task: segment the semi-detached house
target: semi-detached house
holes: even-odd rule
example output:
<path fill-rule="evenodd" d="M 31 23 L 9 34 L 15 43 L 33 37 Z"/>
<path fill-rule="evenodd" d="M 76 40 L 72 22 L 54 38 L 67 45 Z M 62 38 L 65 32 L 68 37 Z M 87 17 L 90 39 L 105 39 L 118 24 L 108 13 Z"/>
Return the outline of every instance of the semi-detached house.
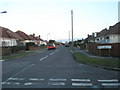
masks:
<path fill-rule="evenodd" d="M 39 42 L 43 42 L 45 41 L 41 39 L 40 36 L 40 35 L 37 37 L 35 37 L 35 34 L 31 35 L 28 35 L 22 31 L 19 30 L 15 32 L 12 31 L 7 28 L 3 27 L 0 27 L 0 45 L 1 47 L 8 46 L 17 46 L 26 45 L 26 43 L 31 42 L 35 42 L 37 44 L 42 44 Z"/>
<path fill-rule="evenodd" d="M 110 26 L 109 29 L 103 29 L 102 31 L 97 33 L 96 40 L 95 38 L 96 43 L 120 43 L 120 22 L 114 25 L 115 26 Z"/>
<path fill-rule="evenodd" d="M 20 37 L 17 33 L 15 33 L 7 28 L 1 27 L 0 28 L 0 46 L 4 46 L 2 47 L 7 46 L 16 46 L 20 43 L 17 42 L 24 40 L 24 39 Z"/>

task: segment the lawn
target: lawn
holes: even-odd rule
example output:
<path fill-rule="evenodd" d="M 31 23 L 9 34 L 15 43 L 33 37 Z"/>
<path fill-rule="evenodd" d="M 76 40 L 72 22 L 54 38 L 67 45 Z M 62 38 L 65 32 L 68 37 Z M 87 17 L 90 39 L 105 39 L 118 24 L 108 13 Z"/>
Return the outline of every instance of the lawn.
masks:
<path fill-rule="evenodd" d="M 88 64 L 92 64 L 93 65 L 106 67 L 111 68 L 120 68 L 120 59 L 110 58 L 96 58 L 88 57 L 83 54 L 79 52 L 74 52 L 73 55 L 75 59 L 79 62 Z"/>
<path fill-rule="evenodd" d="M 3 56 L 2 59 L 9 59 L 19 57 L 24 56 L 35 53 L 33 52 L 25 52 L 23 53 L 17 54 L 15 55 Z"/>

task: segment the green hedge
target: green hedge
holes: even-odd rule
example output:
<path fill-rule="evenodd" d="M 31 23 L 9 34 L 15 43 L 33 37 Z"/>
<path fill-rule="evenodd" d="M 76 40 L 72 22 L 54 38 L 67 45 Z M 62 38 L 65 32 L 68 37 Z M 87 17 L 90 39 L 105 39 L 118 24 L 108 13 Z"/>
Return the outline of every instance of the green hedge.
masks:
<path fill-rule="evenodd" d="M 22 50 L 26 50 L 26 47 L 24 46 L 12 46 L 11 49 L 12 53 L 15 53 Z"/>
<path fill-rule="evenodd" d="M 26 50 L 29 50 L 29 46 L 36 46 L 34 42 L 29 42 L 27 43 L 26 44 Z"/>

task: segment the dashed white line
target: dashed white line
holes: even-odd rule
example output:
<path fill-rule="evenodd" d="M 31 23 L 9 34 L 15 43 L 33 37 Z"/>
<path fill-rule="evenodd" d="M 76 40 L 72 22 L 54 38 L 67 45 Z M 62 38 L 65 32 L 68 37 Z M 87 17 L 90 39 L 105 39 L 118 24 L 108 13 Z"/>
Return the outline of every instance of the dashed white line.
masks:
<path fill-rule="evenodd" d="M 28 80 L 35 81 L 44 81 L 46 79 L 40 78 L 42 79 L 36 78 L 31 78 Z"/>
<path fill-rule="evenodd" d="M 46 56 L 40 59 L 40 61 L 41 61 L 47 58 L 48 56 L 47 54 Z"/>
<path fill-rule="evenodd" d="M 85 81 L 83 82 L 87 81 L 85 82 L 90 82 L 90 79 L 71 79 L 71 81 Z"/>
<path fill-rule="evenodd" d="M 27 67 L 23 69 L 12 77 L 8 78 L 5 82 L 2 83 L 5 84 L 14 77 L 18 76 L 18 75 L 26 70 L 34 65 L 35 64 L 32 64 Z"/>
<path fill-rule="evenodd" d="M 10 83 L 12 82 L 7 82 L 6 85 L 19 85 L 21 83 L 17 82 L 14 82 Z"/>
<path fill-rule="evenodd" d="M 102 83 L 103 86 L 120 86 L 120 83 Z"/>
<path fill-rule="evenodd" d="M 25 80 L 25 78 L 9 78 L 9 80 Z"/>
<path fill-rule="evenodd" d="M 68 81 L 65 79 L 49 79 L 49 81 Z"/>
<path fill-rule="evenodd" d="M 118 79 L 112 79 L 110 80 L 98 80 L 98 82 L 118 82 Z"/>
<path fill-rule="evenodd" d="M 24 85 L 32 85 L 34 83 L 31 82 L 27 82 L 29 83 L 25 83 Z"/>
<path fill-rule="evenodd" d="M 53 55 L 55 53 L 53 52 L 49 55 Z"/>
<path fill-rule="evenodd" d="M 52 82 L 48 83 L 48 85 L 52 85 L 55 86 L 53 85 L 58 86 L 64 86 L 66 84 L 63 82 Z"/>
<path fill-rule="evenodd" d="M 92 86 L 92 83 L 72 83 L 72 86 Z"/>

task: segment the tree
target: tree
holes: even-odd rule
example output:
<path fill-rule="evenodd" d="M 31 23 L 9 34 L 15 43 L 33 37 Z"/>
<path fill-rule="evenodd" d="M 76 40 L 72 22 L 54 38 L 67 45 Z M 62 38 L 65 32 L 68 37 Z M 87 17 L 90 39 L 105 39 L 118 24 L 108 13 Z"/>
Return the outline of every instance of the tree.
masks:
<path fill-rule="evenodd" d="M 55 43 L 55 40 L 49 40 L 49 43 Z"/>

